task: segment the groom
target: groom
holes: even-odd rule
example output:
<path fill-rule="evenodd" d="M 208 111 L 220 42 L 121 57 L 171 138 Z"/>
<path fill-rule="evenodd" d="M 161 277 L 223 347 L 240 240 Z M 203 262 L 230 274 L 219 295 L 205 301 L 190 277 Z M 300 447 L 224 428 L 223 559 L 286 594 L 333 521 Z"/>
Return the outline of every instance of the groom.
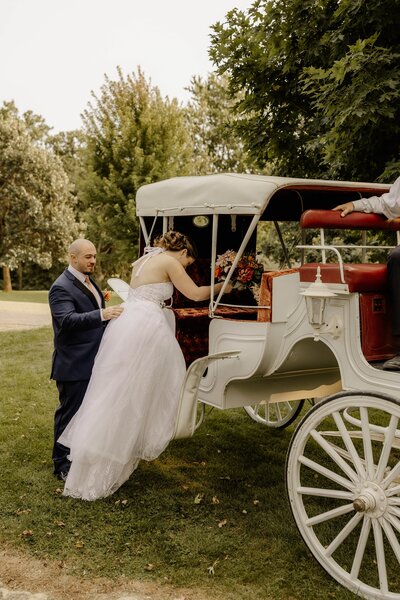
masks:
<path fill-rule="evenodd" d="M 54 347 L 51 376 L 56 382 L 59 394 L 59 405 L 55 413 L 54 424 L 54 441 L 53 454 L 54 474 L 60 479 L 65 480 L 70 466 L 68 457 L 69 449 L 56 442 L 71 419 L 80 407 L 88 385 L 94 362 L 107 321 L 116 318 L 122 313 L 123 309 L 120 305 L 106 308 L 103 296 L 99 288 L 90 277 L 94 271 L 96 260 L 96 247 L 87 239 L 76 239 L 69 248 L 69 266 L 52 285 L 49 294 L 49 301 L 54 333 Z"/>

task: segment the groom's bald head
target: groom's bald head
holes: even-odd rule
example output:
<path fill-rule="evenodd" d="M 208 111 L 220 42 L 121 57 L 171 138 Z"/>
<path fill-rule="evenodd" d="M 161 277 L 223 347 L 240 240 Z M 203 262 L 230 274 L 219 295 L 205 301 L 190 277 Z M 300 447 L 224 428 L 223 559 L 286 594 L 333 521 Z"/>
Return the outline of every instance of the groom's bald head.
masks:
<path fill-rule="evenodd" d="M 70 265 L 80 272 L 88 275 L 93 273 L 96 262 L 96 248 L 92 242 L 84 238 L 80 238 L 73 241 L 68 250 Z"/>

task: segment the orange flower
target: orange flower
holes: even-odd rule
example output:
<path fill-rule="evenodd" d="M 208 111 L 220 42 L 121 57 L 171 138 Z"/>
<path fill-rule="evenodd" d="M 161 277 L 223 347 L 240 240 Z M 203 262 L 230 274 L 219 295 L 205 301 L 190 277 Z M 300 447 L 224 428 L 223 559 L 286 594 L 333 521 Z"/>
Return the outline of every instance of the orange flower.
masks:
<path fill-rule="evenodd" d="M 103 291 L 103 295 L 105 302 L 107 302 L 111 299 L 112 291 L 107 289 Z"/>

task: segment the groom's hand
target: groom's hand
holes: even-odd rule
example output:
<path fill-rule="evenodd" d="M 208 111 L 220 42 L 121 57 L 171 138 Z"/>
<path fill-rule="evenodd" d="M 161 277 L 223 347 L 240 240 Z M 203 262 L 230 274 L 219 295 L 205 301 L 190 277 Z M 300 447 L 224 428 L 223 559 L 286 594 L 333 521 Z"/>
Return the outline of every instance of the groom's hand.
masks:
<path fill-rule="evenodd" d="M 121 305 L 115 305 L 117 306 L 113 306 L 102 309 L 102 314 L 103 320 L 109 320 L 114 319 L 120 316 L 124 309 L 125 308 Z"/>

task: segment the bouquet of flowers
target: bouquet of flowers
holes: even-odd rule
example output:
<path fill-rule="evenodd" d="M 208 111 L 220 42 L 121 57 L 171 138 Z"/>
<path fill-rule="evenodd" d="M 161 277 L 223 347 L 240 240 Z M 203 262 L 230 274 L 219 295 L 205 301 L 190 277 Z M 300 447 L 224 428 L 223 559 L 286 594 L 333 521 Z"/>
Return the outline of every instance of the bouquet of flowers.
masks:
<path fill-rule="evenodd" d="M 252 291 L 256 299 L 263 271 L 263 265 L 259 262 L 254 254 L 248 254 L 241 257 L 231 278 L 233 286 L 238 289 L 243 289 L 247 287 Z M 216 279 L 223 280 L 225 279 L 234 261 L 237 254 L 234 250 L 229 250 L 217 256 L 215 275 Z"/>

